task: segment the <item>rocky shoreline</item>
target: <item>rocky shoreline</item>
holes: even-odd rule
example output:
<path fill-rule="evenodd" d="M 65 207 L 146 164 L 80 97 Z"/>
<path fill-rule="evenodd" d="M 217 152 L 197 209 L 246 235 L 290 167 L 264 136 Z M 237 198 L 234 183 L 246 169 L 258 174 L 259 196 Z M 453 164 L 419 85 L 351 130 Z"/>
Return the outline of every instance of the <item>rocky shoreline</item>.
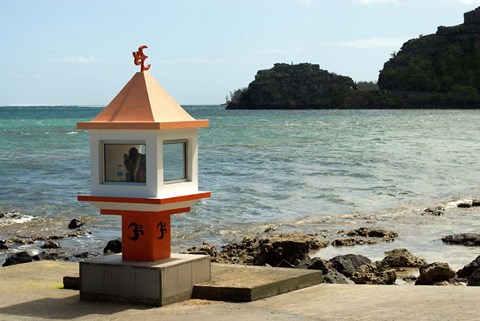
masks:
<path fill-rule="evenodd" d="M 385 257 L 379 261 L 373 261 L 363 255 L 353 254 L 340 255 L 328 260 L 323 260 L 317 257 L 309 257 L 310 251 L 331 245 L 338 246 L 338 240 L 329 241 L 310 235 L 296 233 L 286 234 L 273 234 L 267 233 L 263 238 L 246 237 L 239 243 L 234 242 L 223 246 L 219 250 L 213 245 L 206 242 L 199 246 L 188 248 L 187 253 L 209 255 L 212 262 L 303 269 L 322 270 L 325 283 L 344 284 L 381 284 L 385 285 L 396 284 L 437 285 L 461 285 L 476 286 L 480 285 L 480 256 L 460 270 L 456 272 L 445 262 L 434 262 L 429 264 L 424 258 L 415 256 L 406 249 L 400 248 L 385 252 Z M 371 238 L 380 238 L 386 242 L 394 240 L 385 236 L 385 229 L 377 229 L 361 228 L 347 234 L 352 234 L 368 230 Z M 468 238 L 463 238 L 467 240 L 462 245 L 472 246 Z M 446 237 L 457 237 L 461 240 L 464 234 Z M 399 235 L 394 232 L 388 231 L 387 235 Z M 480 234 L 468 233 L 475 237 L 480 238 Z M 373 244 L 381 240 L 370 240 Z M 359 244 L 366 244 L 362 242 L 352 242 Z M 396 282 L 399 277 L 401 282 Z"/>
<path fill-rule="evenodd" d="M 206 243 L 188 248 L 185 253 L 205 254 L 211 257 L 212 262 L 304 269 L 313 269 L 322 270 L 326 283 L 385 284 L 460 285 L 480 286 L 480 256 L 456 272 L 446 262 L 428 262 L 424 258 L 415 256 L 405 248 L 396 248 L 384 252 L 384 257 L 375 261 L 361 254 L 349 254 L 339 255 L 327 260 L 310 255 L 315 252 L 319 253 L 328 247 L 348 248 L 394 242 L 400 233 L 381 227 L 361 226 L 350 230 L 337 230 L 336 234 L 300 233 L 277 231 L 275 227 L 270 227 L 254 236 L 244 237 L 239 241 L 233 241 L 219 247 Z M 85 251 L 76 253 L 75 249 L 63 249 L 58 240 L 83 237 L 91 233 L 86 229 L 89 225 L 85 221 L 74 219 L 65 227 L 63 232 L 54 235 L 44 234 L 15 235 L 5 240 L 0 240 L 0 253 L 7 254 L 4 266 L 29 262 L 36 260 L 52 260 L 81 261 L 102 254 Z M 480 246 L 480 234 L 469 232 L 446 235 L 440 239 L 443 243 L 471 247 Z M 446 215 L 446 207 L 438 205 L 423 209 L 419 214 L 426 217 L 431 216 L 433 220 Z M 460 211 L 480 207 L 480 198 L 450 202 Z M 121 240 L 111 240 L 103 249 L 103 255 L 121 252 Z M 28 244 L 38 248 L 34 251 L 21 251 L 22 246 Z M 6 217 L 18 215 L 4 212 L 0 215 Z"/>

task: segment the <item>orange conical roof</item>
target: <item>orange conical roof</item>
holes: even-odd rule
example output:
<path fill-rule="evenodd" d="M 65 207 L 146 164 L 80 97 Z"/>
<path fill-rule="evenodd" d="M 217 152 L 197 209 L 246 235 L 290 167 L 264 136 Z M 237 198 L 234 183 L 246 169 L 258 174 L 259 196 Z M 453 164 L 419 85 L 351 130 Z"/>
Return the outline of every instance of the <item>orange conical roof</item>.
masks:
<path fill-rule="evenodd" d="M 188 128 L 197 128 L 208 127 L 209 123 L 208 120 L 196 120 L 185 111 L 155 80 L 149 72 L 137 72 L 112 101 L 106 106 L 102 112 L 89 122 L 81 122 L 77 124 L 77 129 L 153 129 L 158 130 Z"/>

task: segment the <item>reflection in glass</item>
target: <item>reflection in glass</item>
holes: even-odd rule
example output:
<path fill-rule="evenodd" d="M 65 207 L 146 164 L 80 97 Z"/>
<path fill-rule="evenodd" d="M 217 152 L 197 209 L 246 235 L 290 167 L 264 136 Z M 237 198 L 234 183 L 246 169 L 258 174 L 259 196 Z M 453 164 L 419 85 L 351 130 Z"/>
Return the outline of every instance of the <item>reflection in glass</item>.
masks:
<path fill-rule="evenodd" d="M 186 174 L 186 141 L 180 142 L 164 142 L 163 149 L 164 181 L 184 181 L 187 179 Z"/>
<path fill-rule="evenodd" d="M 104 144 L 104 156 L 105 182 L 146 182 L 146 159 L 145 144 Z"/>

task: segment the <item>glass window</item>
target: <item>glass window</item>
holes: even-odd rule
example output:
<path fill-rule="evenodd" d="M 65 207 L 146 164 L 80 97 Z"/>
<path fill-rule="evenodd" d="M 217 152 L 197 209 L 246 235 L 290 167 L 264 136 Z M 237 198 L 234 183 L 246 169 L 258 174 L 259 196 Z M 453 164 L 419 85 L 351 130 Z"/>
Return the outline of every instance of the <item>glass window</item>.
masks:
<path fill-rule="evenodd" d="M 145 144 L 125 143 L 104 143 L 104 178 L 105 182 L 139 182 L 146 183 L 146 151 Z"/>
<path fill-rule="evenodd" d="M 187 179 L 186 172 L 186 141 L 173 141 L 171 142 L 164 142 L 163 147 L 164 182 L 173 181 L 184 181 Z"/>

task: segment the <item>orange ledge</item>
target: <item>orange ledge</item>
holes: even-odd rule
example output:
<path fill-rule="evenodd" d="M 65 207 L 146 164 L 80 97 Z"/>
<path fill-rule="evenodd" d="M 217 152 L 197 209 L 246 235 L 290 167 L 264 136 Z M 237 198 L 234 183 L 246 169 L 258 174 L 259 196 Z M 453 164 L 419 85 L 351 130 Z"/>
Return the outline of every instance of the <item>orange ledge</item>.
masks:
<path fill-rule="evenodd" d="M 211 197 L 211 192 L 203 192 L 199 193 L 166 198 L 141 198 L 125 197 L 103 196 L 81 195 L 77 195 L 77 201 L 96 202 L 121 203 L 146 204 L 156 204 L 154 205 L 168 204 L 181 202 L 195 200 L 203 198 L 207 198 Z"/>
<path fill-rule="evenodd" d="M 141 215 L 170 215 L 183 213 L 188 212 L 192 209 L 189 207 L 185 207 L 187 208 L 169 209 L 171 210 L 158 211 L 154 212 L 150 211 L 137 211 L 117 210 L 101 209 L 100 214 L 109 215 L 124 215 L 128 214 Z"/>

